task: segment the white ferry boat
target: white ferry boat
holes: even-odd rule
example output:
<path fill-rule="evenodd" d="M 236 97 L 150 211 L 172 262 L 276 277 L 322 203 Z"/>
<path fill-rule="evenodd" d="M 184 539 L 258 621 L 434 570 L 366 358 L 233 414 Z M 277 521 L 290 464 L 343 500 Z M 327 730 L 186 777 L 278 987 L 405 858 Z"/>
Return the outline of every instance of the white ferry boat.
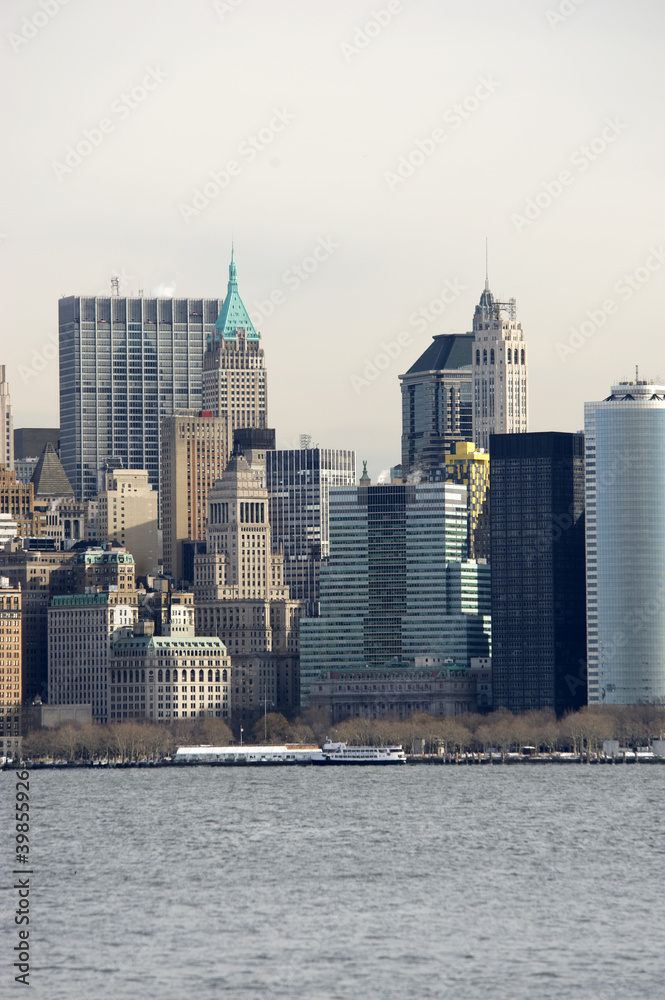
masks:
<path fill-rule="evenodd" d="M 329 742 L 324 743 L 321 753 L 324 759 L 312 759 L 312 763 L 361 765 L 372 764 L 406 764 L 406 756 L 401 746 L 380 746 L 376 747 L 362 746 L 348 746 L 343 742 Z"/>
<path fill-rule="evenodd" d="M 322 752 L 318 746 L 308 745 L 238 745 L 217 747 L 209 745 L 179 747 L 173 757 L 173 764 L 178 765 L 209 764 L 234 765 L 289 765 L 314 763 L 317 756 L 322 758 Z"/>

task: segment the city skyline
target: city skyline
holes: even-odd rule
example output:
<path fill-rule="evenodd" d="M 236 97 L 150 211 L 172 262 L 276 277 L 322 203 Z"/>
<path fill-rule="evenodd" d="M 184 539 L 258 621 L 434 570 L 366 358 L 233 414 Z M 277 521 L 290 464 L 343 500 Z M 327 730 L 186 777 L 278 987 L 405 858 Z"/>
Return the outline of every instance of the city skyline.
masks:
<path fill-rule="evenodd" d="M 467 333 L 483 286 L 485 238 L 489 237 L 489 279 L 496 296 L 515 296 L 530 350 L 530 430 L 578 431 L 583 424 L 583 405 L 639 366 L 654 379 L 662 368 L 655 334 L 665 258 L 659 232 L 661 133 L 653 127 L 658 115 L 657 42 L 665 14 L 654 2 L 565 5 L 519 3 L 462 5 L 392 2 L 364 11 L 349 2 L 309 5 L 291 0 L 276 10 L 263 0 L 203 4 L 193 9 L 148 4 L 141 20 L 124 0 L 110 14 L 58 3 L 49 17 L 9 1 L 2 14 L 9 53 L 3 71 L 17 98 L 9 114 L 7 142 L 16 153 L 2 169 L 13 196 L 0 225 L 8 297 L 5 317 L 12 333 L 5 359 L 17 426 L 57 423 L 56 301 L 60 295 L 100 295 L 116 273 L 121 295 L 222 297 L 232 239 L 243 278 L 243 298 L 263 341 L 272 384 L 271 417 L 280 449 L 294 447 L 304 431 L 323 447 L 354 449 L 374 479 L 399 460 L 399 375 L 405 373 L 438 334 Z M 551 382 L 566 384 L 566 411 Z M 247 51 L 264 69 L 252 75 Z M 49 74 L 48 94 L 39 84 Z"/>

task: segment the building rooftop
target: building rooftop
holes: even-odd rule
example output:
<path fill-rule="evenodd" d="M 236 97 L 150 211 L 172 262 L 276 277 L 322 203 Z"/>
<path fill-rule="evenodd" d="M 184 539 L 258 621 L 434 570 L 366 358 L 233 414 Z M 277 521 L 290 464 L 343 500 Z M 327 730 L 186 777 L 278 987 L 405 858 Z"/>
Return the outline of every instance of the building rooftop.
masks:
<path fill-rule="evenodd" d="M 34 470 L 31 481 L 34 487 L 35 500 L 41 497 L 74 497 L 74 492 L 54 447 L 51 442 L 47 442 Z"/>
<path fill-rule="evenodd" d="M 433 342 L 407 372 L 409 374 L 432 371 L 472 369 L 472 347 L 474 340 L 474 333 L 464 334 L 443 334 L 434 336 Z"/>
<path fill-rule="evenodd" d="M 237 271 L 233 250 L 229 267 L 229 279 L 227 289 L 227 295 L 225 299 L 219 316 L 215 324 L 215 341 L 224 340 L 236 340 L 236 329 L 244 329 L 247 339 L 256 341 L 260 339 L 239 294 L 237 278 Z"/>

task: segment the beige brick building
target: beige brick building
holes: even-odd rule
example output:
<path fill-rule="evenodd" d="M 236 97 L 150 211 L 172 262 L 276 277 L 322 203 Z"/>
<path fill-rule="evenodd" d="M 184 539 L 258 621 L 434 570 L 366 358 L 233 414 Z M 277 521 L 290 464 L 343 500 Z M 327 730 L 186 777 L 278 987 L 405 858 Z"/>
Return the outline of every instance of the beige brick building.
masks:
<path fill-rule="evenodd" d="M 22 648 L 21 636 L 22 628 L 22 604 L 20 587 L 12 587 L 7 576 L 0 576 L 0 757 L 18 755 L 20 751 L 21 721 L 21 708 L 23 693 Z"/>

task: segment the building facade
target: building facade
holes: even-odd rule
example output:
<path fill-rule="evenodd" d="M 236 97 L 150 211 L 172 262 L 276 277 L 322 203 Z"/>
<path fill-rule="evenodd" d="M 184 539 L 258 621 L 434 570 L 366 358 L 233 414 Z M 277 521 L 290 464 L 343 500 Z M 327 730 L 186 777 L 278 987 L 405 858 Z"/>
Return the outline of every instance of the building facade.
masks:
<path fill-rule="evenodd" d="M 354 486 L 356 481 L 356 457 L 354 451 L 308 447 L 294 450 L 278 450 L 266 453 L 266 486 L 270 495 L 269 512 L 273 552 L 282 553 L 284 561 L 284 582 L 288 586 L 291 597 L 304 602 L 306 616 L 317 616 L 319 609 L 319 577 L 321 565 L 327 561 L 329 554 L 329 491 L 331 487 Z"/>
<path fill-rule="evenodd" d="M 99 542 L 112 542 L 131 552 L 134 559 L 135 574 L 139 577 L 157 573 L 160 562 L 158 523 L 158 494 L 149 483 L 148 470 L 130 470 L 118 468 L 104 474 L 103 489 L 97 494 L 96 525 L 96 537 Z M 59 510 L 66 538 L 67 520 L 71 525 L 69 533 L 76 532 L 76 518 L 71 516 L 71 509 L 66 506 Z"/>
<path fill-rule="evenodd" d="M 22 633 L 22 599 L 21 588 L 12 586 L 7 576 L 0 576 L 0 757 L 9 757 L 20 756 L 20 740 L 22 733 L 21 709 L 24 693 L 23 684 Z"/>
<path fill-rule="evenodd" d="M 48 623 L 49 703 L 66 705 L 77 704 L 90 704 L 94 721 L 104 723 L 108 721 L 108 668 L 110 664 L 112 639 L 119 636 L 122 631 L 130 631 L 137 619 L 138 609 L 136 604 L 127 603 L 125 595 L 107 590 L 53 598 L 48 609 Z"/>
<path fill-rule="evenodd" d="M 491 434 L 522 433 L 528 431 L 528 369 L 527 346 L 521 324 L 516 321 L 516 307 L 514 298 L 507 302 L 498 301 L 491 292 L 486 278 L 485 288 L 474 313 L 473 324 L 473 428 L 471 440 L 485 451 L 489 450 L 489 442 Z"/>
<path fill-rule="evenodd" d="M 206 535 L 206 554 L 195 555 L 195 614 L 197 634 L 218 636 L 227 648 L 233 665 L 232 713 L 241 722 L 251 718 L 261 704 L 289 709 L 298 704 L 298 624 L 302 611 L 302 603 L 292 599 L 284 582 L 282 556 L 272 551 L 268 493 L 241 453 L 232 456 L 221 479 L 209 493 Z"/>
<path fill-rule="evenodd" d="M 11 470 L 14 468 L 14 433 L 11 400 L 8 383 L 6 377 L 6 365 L 0 365 L 0 464 Z"/>
<path fill-rule="evenodd" d="M 665 526 L 663 515 L 665 469 L 660 458 L 665 440 L 665 386 L 637 378 L 614 386 L 605 401 L 585 403 L 587 538 L 587 655 L 589 704 L 665 704 Z"/>
<path fill-rule="evenodd" d="M 112 644 L 108 673 L 109 720 L 148 719 L 159 722 L 169 722 L 175 719 L 210 717 L 230 719 L 231 664 L 225 647 L 218 637 L 195 637 L 191 635 L 156 636 L 152 635 L 128 635 L 115 640 Z"/>
<path fill-rule="evenodd" d="M 580 434 L 548 432 L 496 435 L 490 442 L 491 517 L 492 655 L 494 705 L 515 712 L 551 708 L 559 715 L 579 708 L 586 703 L 585 669 L 586 639 L 585 614 L 584 511 L 584 437 Z"/>
<path fill-rule="evenodd" d="M 430 654 L 453 658 L 462 664 L 471 656 L 488 655 L 488 616 L 465 614 L 448 593 L 446 569 L 449 563 L 465 561 L 467 549 L 467 517 L 465 488 L 445 483 L 345 487 L 330 490 L 330 561 L 320 570 L 321 617 L 301 620 L 301 704 L 307 706 L 312 678 L 322 669 L 382 665 L 394 659 L 400 661 Z"/>
<path fill-rule="evenodd" d="M 465 486 L 467 490 L 469 545 L 469 559 L 490 559 L 489 503 L 489 453 L 481 449 L 477 449 L 471 441 L 456 442 L 454 452 L 445 456 L 443 468 L 431 470 L 430 477 L 434 482 L 440 479 Z"/>
<path fill-rule="evenodd" d="M 207 516 L 207 496 L 215 482 L 221 478 L 229 456 L 230 425 L 228 416 L 214 418 L 211 411 L 180 411 L 162 422 L 160 486 L 161 521 L 163 528 L 163 544 L 164 572 L 179 583 L 185 579 L 183 556 L 183 541 L 188 540 L 200 540 L 204 539 Z"/>
<path fill-rule="evenodd" d="M 223 305 L 221 299 L 185 299 L 68 296 L 59 300 L 59 331 L 61 460 L 78 499 L 91 499 L 97 492 L 98 470 L 114 455 L 126 469 L 147 469 L 152 487 L 159 488 L 160 426 L 162 419 L 180 409 L 201 409 L 204 341 L 212 332 Z"/>
<path fill-rule="evenodd" d="M 334 725 L 350 717 L 359 716 L 375 718 L 390 712 L 399 718 L 406 718 L 417 713 L 423 713 L 436 717 L 457 715 L 476 711 L 477 697 L 475 678 L 465 666 L 459 666 L 440 657 L 420 657 L 413 661 L 397 664 L 391 663 L 378 667 L 351 668 L 321 671 L 312 681 L 309 698 L 309 707 L 324 711 L 330 724 Z"/>
<path fill-rule="evenodd" d="M 458 442 L 472 440 L 472 352 L 474 334 L 435 335 L 433 342 L 405 375 L 400 375 L 402 400 L 402 476 L 410 481 L 427 480 L 429 470 L 443 464 L 445 457 Z"/>

